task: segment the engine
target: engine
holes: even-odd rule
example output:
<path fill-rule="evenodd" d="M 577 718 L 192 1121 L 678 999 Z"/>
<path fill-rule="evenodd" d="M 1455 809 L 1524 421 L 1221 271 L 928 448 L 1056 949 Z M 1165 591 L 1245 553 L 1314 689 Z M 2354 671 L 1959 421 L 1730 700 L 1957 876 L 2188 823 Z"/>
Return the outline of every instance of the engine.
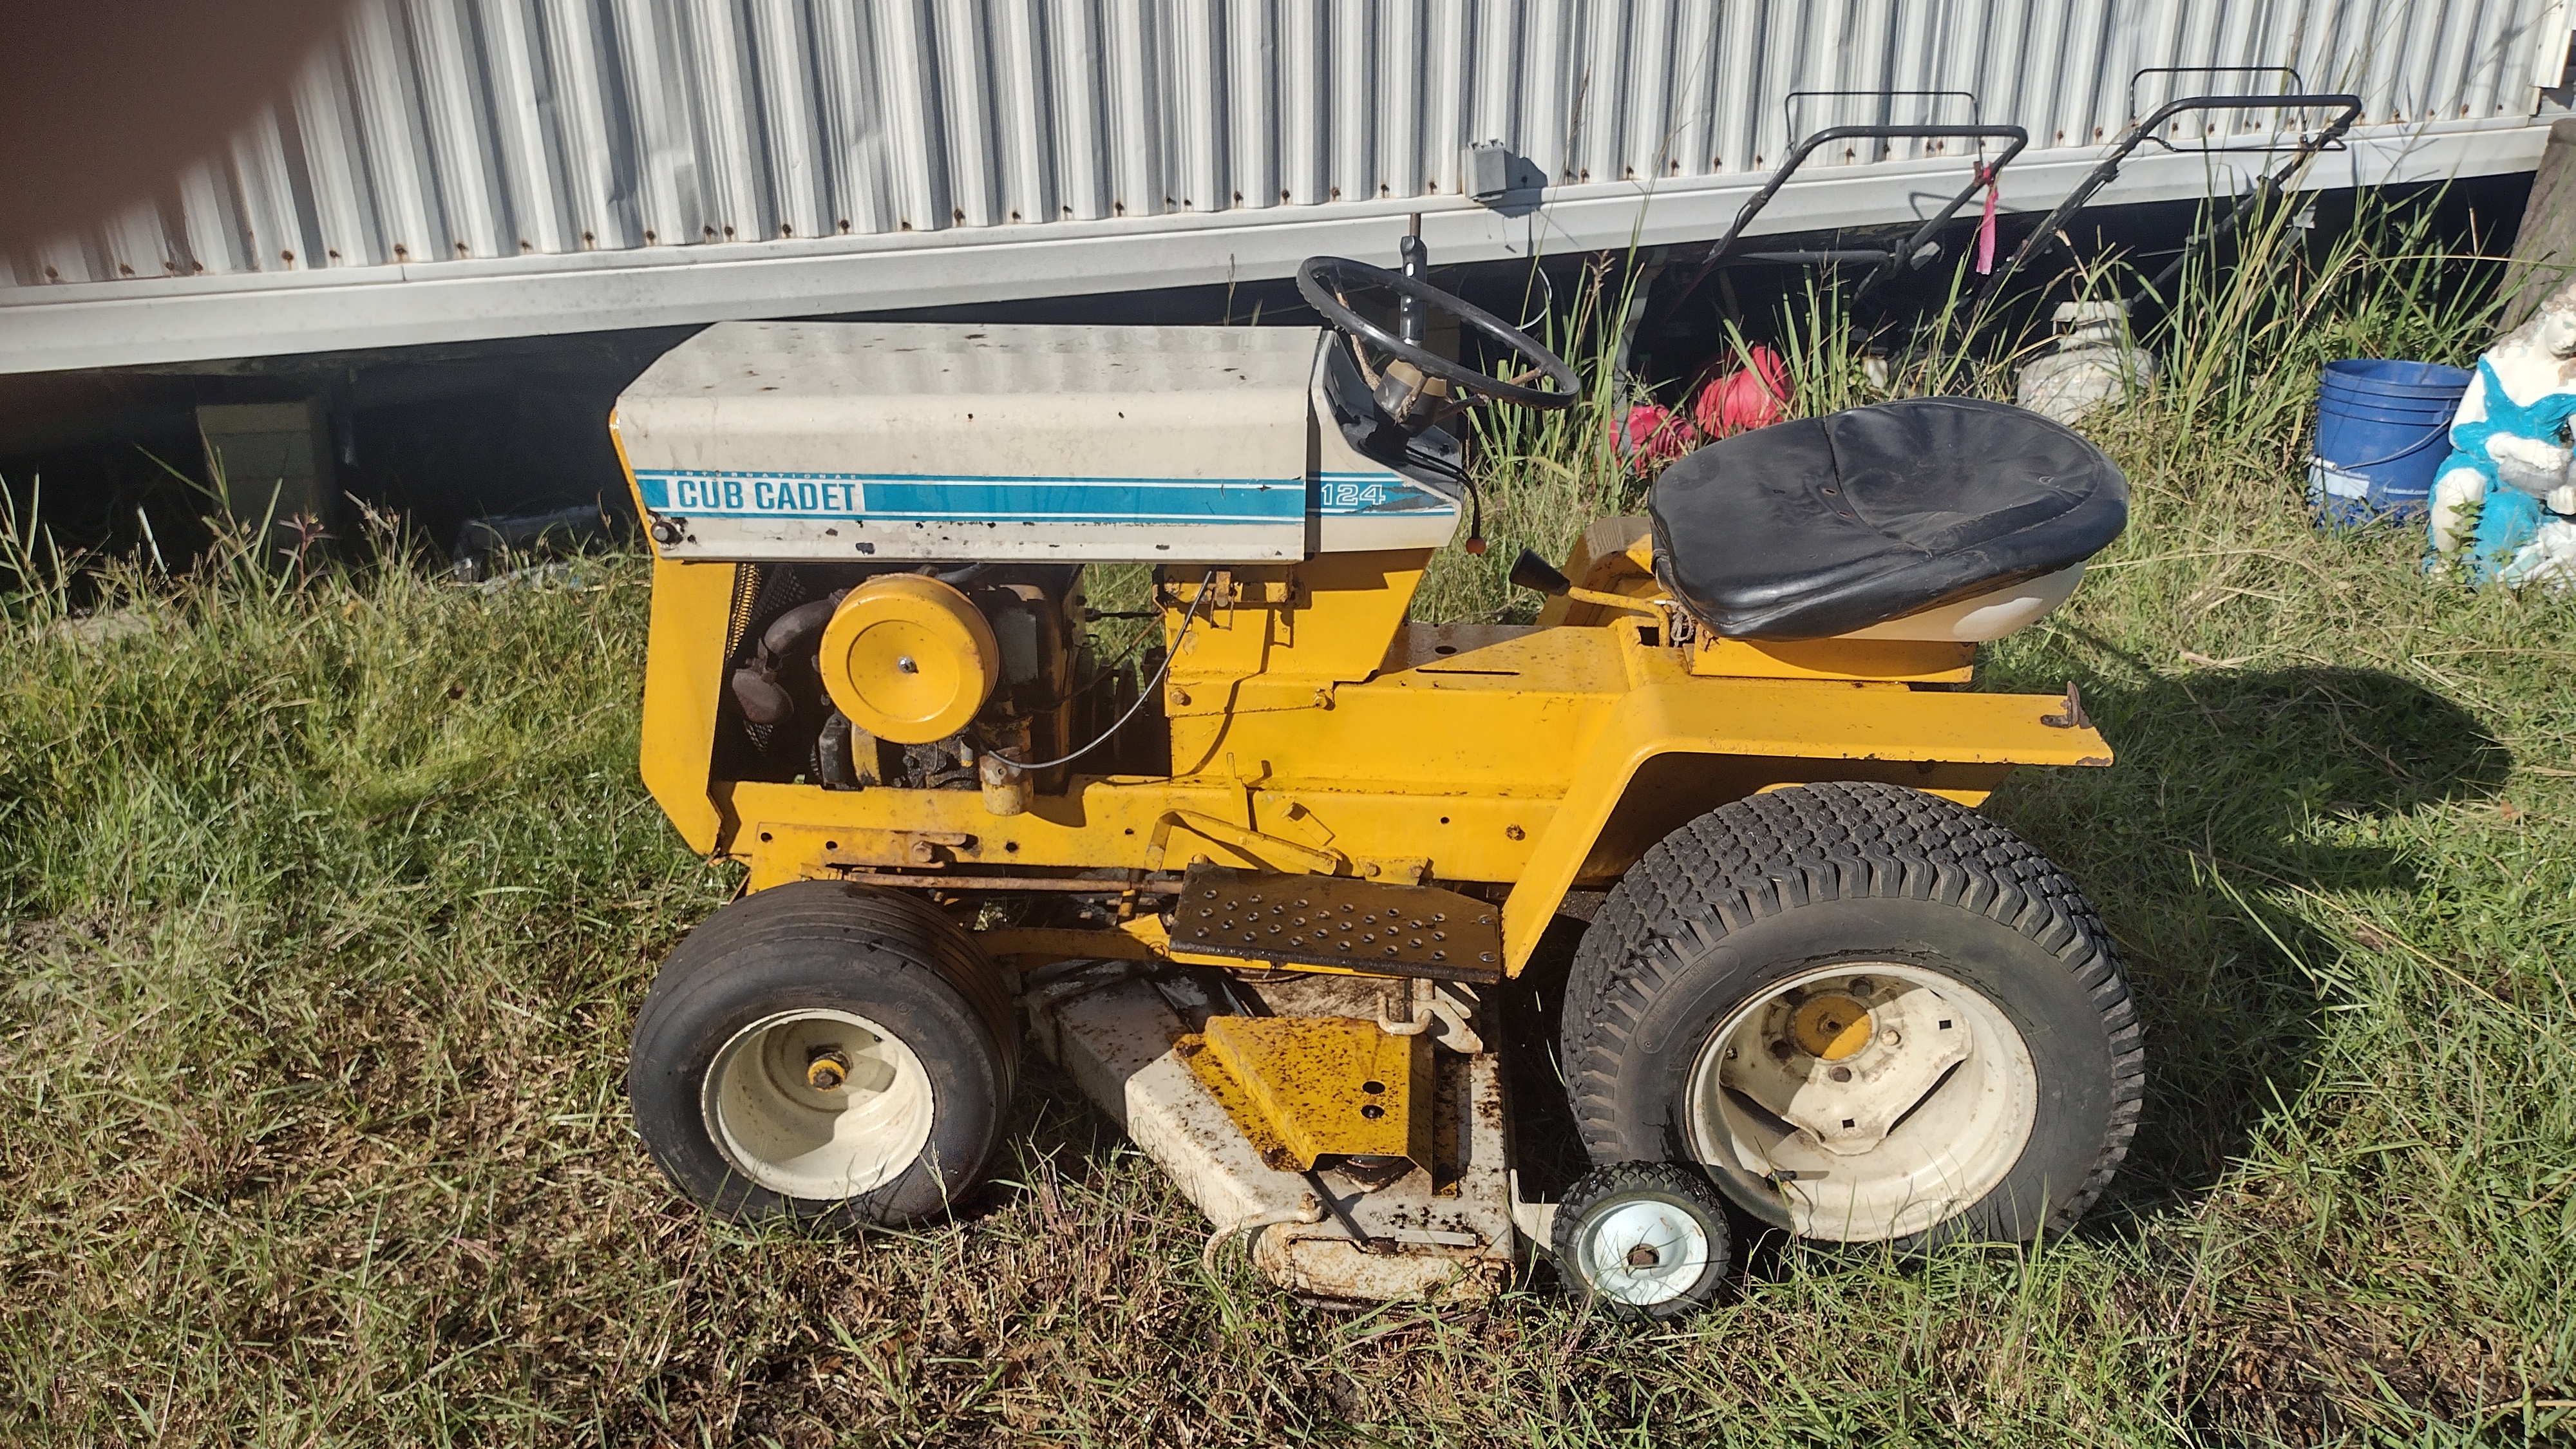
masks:
<path fill-rule="evenodd" d="M 1152 678 L 1160 656 L 1105 661 L 1096 652 L 1080 566 L 1043 564 L 897 565 L 755 564 L 741 566 L 727 639 L 726 689 L 718 711 L 718 778 L 811 784 L 825 788 L 982 789 L 1001 814 L 1025 807 L 1026 792 L 1060 793 L 1071 767 L 1051 764 L 1105 734 L 1136 702 L 1139 678 Z M 1087 774 L 1161 770 L 1162 732 L 1132 727 L 1082 758 Z"/>

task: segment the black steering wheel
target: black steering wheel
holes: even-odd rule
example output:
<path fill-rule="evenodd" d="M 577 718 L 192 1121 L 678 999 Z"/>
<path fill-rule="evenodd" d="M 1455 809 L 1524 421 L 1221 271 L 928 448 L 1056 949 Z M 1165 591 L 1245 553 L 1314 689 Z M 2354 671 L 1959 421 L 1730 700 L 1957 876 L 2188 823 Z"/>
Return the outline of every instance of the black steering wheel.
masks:
<path fill-rule="evenodd" d="M 1301 295 L 1334 329 L 1466 394 L 1470 401 L 1485 399 L 1544 409 L 1562 408 L 1574 402 L 1582 384 L 1572 368 L 1539 342 L 1496 316 L 1421 279 L 1344 258 L 1319 256 L 1301 262 L 1296 279 Z M 1529 367 L 1517 378 L 1499 378 L 1437 354 L 1374 323 L 1347 305 L 1345 294 L 1366 288 L 1384 288 L 1429 310 L 1445 313 L 1512 353 Z M 1544 378 L 1552 387 L 1529 386 L 1531 378 Z"/>

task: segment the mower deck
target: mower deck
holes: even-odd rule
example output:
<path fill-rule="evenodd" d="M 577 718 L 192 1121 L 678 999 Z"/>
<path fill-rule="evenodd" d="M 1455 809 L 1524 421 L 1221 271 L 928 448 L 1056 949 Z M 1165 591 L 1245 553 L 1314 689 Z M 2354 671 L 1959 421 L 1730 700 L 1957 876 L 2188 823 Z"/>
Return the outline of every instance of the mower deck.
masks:
<path fill-rule="evenodd" d="M 1333 1157 L 1314 1168 L 1265 1152 L 1252 1133 L 1271 1127 L 1267 1113 L 1229 1101 L 1194 1064 L 1212 1024 L 1248 1020 L 1370 1022 L 1406 996 L 1406 983 L 1377 978 L 1295 975 L 1255 982 L 1137 962 L 1094 962 L 1042 980 L 1025 997 L 1032 1041 L 1157 1163 L 1215 1226 L 1209 1256 L 1234 1236 L 1255 1230 L 1253 1261 L 1266 1274 L 1303 1297 L 1335 1303 L 1486 1297 L 1500 1288 L 1515 1260 L 1513 1204 L 1500 1062 L 1479 1033 L 1430 1012 L 1432 1030 L 1466 1051 L 1420 1042 L 1429 1090 L 1412 1104 L 1427 1161 Z M 1318 1083 L 1319 1089 L 1365 1100 L 1362 1081 Z"/>

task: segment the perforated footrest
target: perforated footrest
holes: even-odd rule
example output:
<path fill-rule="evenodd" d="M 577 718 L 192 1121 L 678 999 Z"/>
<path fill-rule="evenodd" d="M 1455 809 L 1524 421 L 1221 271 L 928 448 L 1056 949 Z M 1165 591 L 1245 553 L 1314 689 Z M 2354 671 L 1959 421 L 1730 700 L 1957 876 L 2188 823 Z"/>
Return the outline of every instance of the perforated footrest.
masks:
<path fill-rule="evenodd" d="M 1334 966 L 1374 974 L 1491 984 L 1502 979 L 1502 946 L 1498 906 L 1438 887 L 1387 884 L 1340 877 L 1286 874 L 1201 865 L 1186 872 L 1171 934 L 1171 949 L 1177 953 L 1252 961 Z"/>

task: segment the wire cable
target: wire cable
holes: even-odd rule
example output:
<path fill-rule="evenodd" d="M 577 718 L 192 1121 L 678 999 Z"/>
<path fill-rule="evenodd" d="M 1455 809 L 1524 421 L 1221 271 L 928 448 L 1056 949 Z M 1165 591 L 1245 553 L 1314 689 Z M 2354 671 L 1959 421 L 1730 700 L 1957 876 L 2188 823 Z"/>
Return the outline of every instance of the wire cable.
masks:
<path fill-rule="evenodd" d="M 1148 701 L 1155 698 L 1213 585 L 1216 571 L 1211 568 L 1205 576 L 1163 661 L 1151 683 L 1139 691 L 1138 698 L 1118 720 L 1092 741 L 1057 759 L 1024 763 L 1001 756 L 1018 773 L 1029 773 L 1067 764 L 1086 755 L 1111 739 L 1130 722 Z"/>
<path fill-rule="evenodd" d="M 1415 448 L 1409 442 L 1402 451 L 1405 462 L 1453 480 L 1463 491 L 1471 505 L 1472 518 L 1465 548 L 1469 553 L 1480 555 L 1487 551 L 1482 530 L 1481 493 L 1473 477 L 1461 467 L 1435 455 Z"/>

